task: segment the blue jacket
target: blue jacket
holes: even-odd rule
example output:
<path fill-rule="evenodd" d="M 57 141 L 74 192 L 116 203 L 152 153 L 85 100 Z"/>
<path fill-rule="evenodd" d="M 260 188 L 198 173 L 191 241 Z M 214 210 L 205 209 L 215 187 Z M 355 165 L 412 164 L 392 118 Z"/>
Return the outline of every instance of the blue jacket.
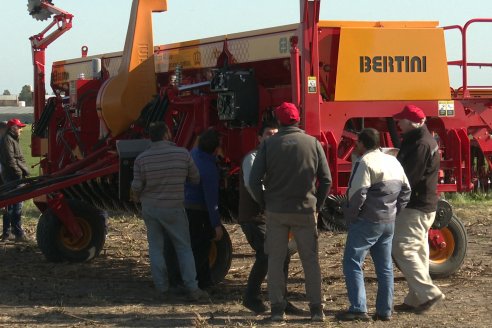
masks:
<path fill-rule="evenodd" d="M 219 172 L 216 163 L 216 159 L 215 155 L 206 153 L 195 147 L 190 153 L 196 166 L 197 166 L 201 178 L 199 184 L 197 185 L 186 183 L 185 188 L 185 206 L 194 207 L 201 207 L 208 211 L 211 224 L 213 228 L 217 227 L 221 225 L 218 208 L 219 190 Z"/>

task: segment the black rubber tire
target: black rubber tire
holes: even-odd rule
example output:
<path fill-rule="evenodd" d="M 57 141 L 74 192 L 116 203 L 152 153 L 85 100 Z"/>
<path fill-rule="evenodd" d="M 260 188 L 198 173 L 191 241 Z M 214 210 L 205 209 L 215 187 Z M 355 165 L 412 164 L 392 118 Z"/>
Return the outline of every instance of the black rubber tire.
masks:
<path fill-rule="evenodd" d="M 107 214 L 103 211 L 93 207 L 84 202 L 73 200 L 69 200 L 69 205 L 74 215 L 84 223 L 87 241 L 80 247 L 71 247 L 63 240 L 64 229 L 60 220 L 50 209 L 46 210 L 40 217 L 37 227 L 36 237 L 38 246 L 47 260 L 51 262 L 60 262 L 64 261 L 75 262 L 82 262 L 91 260 L 99 255 L 105 243 Z"/>
<path fill-rule="evenodd" d="M 463 263 L 466 256 L 467 250 L 467 235 L 465 227 L 461 221 L 454 215 L 453 215 L 446 229 L 450 231 L 454 240 L 454 244 L 455 246 L 452 255 L 444 262 L 440 262 L 440 263 L 430 260 L 429 267 L 429 272 L 433 278 L 444 278 L 448 277 L 456 272 L 460 268 Z"/>
<path fill-rule="evenodd" d="M 212 241 L 211 249 L 210 250 L 209 261 L 211 277 L 213 283 L 216 284 L 220 283 L 226 276 L 231 266 L 232 260 L 233 251 L 232 244 L 230 237 L 227 231 L 223 225 L 222 227 L 224 232 L 222 238 L 218 241 Z"/>

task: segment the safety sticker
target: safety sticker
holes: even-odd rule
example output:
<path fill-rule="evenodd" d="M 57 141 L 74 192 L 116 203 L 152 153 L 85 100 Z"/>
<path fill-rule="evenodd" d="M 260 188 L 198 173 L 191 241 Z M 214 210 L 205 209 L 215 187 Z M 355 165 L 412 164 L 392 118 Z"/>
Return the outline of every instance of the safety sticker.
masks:
<path fill-rule="evenodd" d="M 315 76 L 308 76 L 308 93 L 316 93 L 317 91 L 317 80 Z"/>
<path fill-rule="evenodd" d="M 450 100 L 452 101 L 446 100 L 448 101 L 438 101 L 438 116 L 441 117 L 453 117 L 455 116 L 454 101 Z"/>

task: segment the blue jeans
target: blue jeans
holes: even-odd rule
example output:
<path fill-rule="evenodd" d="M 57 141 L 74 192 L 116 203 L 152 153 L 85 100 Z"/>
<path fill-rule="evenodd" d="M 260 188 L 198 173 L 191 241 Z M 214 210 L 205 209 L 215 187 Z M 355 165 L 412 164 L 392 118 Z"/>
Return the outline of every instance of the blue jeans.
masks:
<path fill-rule="evenodd" d="M 394 291 L 393 266 L 391 254 L 392 246 L 392 240 L 394 232 L 394 222 L 390 223 L 374 223 L 360 218 L 350 225 L 347 237 L 343 261 L 343 268 L 350 305 L 349 312 L 367 312 L 366 295 L 362 265 L 369 250 L 375 266 L 378 283 L 378 287 L 376 303 L 376 313 L 383 316 L 388 316 L 392 314 L 393 295 Z"/>
<path fill-rule="evenodd" d="M 7 206 L 7 212 L 3 216 L 3 235 L 9 236 L 11 231 L 15 236 L 20 236 L 24 235 L 24 231 L 22 230 L 21 223 L 22 207 L 23 203 L 21 202 Z"/>
<path fill-rule="evenodd" d="M 187 217 L 184 208 L 167 208 L 147 207 L 143 205 L 142 210 L 143 217 L 147 228 L 147 234 L 152 277 L 157 290 L 161 292 L 166 292 L 169 288 L 168 274 L 164 254 L 164 242 L 166 238 L 169 238 L 175 249 L 184 286 L 191 291 L 198 288 L 194 258 L 192 251 Z"/>

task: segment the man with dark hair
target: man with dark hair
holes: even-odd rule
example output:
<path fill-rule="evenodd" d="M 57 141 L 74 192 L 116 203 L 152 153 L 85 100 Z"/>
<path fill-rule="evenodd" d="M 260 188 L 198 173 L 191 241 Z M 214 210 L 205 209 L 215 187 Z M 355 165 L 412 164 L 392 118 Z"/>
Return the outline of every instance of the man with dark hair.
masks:
<path fill-rule="evenodd" d="M 324 151 L 317 139 L 304 133 L 298 126 L 300 119 L 299 111 L 294 104 L 284 102 L 275 109 L 275 115 L 281 126 L 278 133 L 262 142 L 252 168 L 249 181 L 253 196 L 265 209 L 267 228 L 267 239 L 265 244 L 268 256 L 268 289 L 271 306 L 271 321 L 284 321 L 286 304 L 285 296 L 286 286 L 284 264 L 288 249 L 289 232 L 293 233 L 305 274 L 306 293 L 308 297 L 312 321 L 324 321 L 321 288 L 321 277 L 318 253 L 316 214 L 323 205 L 331 184 L 331 177 Z"/>
<path fill-rule="evenodd" d="M 380 143 L 379 131 L 371 128 L 362 130 L 358 136 L 355 152 L 360 156 L 354 166 L 350 179 L 347 193 L 348 201 L 344 209 L 344 214 L 349 227 L 343 261 L 343 267 L 350 306 L 348 311 L 338 314 L 337 319 L 344 321 L 360 320 L 365 321 L 369 320 L 367 313 L 366 297 L 362 267 L 367 253 L 370 252 L 374 263 L 378 281 L 378 289 L 376 303 L 376 313 L 372 319 L 386 321 L 391 320 L 394 288 L 391 249 L 396 215 L 405 207 L 410 197 L 410 187 L 402 167 L 396 158 L 381 151 L 379 147 Z"/>
<path fill-rule="evenodd" d="M 400 270 L 404 275 L 410 290 L 402 303 L 395 306 L 396 311 L 423 313 L 428 311 L 445 298 L 444 294 L 433 282 L 429 272 L 429 258 L 428 231 L 434 222 L 438 201 L 437 188 L 440 163 L 439 146 L 425 125 L 426 115 L 418 106 L 408 105 L 399 113 L 394 116 L 402 132 L 402 141 L 400 150 L 397 157 L 403 167 L 410 182 L 412 192 L 409 204 L 397 217 L 393 242 L 393 256 Z"/>
<path fill-rule="evenodd" d="M 28 167 L 23 155 L 19 142 L 19 138 L 22 130 L 26 125 L 19 120 L 14 118 L 7 122 L 7 130 L 0 143 L 0 155 L 1 175 L 4 183 L 7 183 L 23 179 L 30 175 Z M 3 241 L 8 241 L 11 231 L 15 236 L 15 242 L 21 242 L 28 240 L 21 226 L 22 206 L 24 203 L 20 202 L 7 206 L 7 213 L 3 217 L 3 233 L 1 239 Z"/>
<path fill-rule="evenodd" d="M 249 244 L 255 252 L 255 261 L 249 275 L 246 289 L 243 300 L 243 305 L 257 314 L 265 312 L 268 308 L 261 299 L 261 285 L 267 275 L 268 267 L 268 257 L 264 249 L 264 245 L 266 237 L 266 218 L 262 209 L 252 196 L 249 184 L 249 177 L 257 152 L 256 148 L 246 155 L 243 160 L 240 172 L 239 207 L 238 220 Z M 269 121 L 263 123 L 258 131 L 258 140 L 260 143 L 268 138 L 278 132 L 278 124 Z M 296 251 L 290 247 L 293 245 L 289 242 L 289 249 L 285 260 L 284 271 L 287 280 L 290 255 Z M 291 302 L 287 302 L 286 309 L 286 314 L 300 314 L 304 312 L 300 309 L 296 308 Z"/>
<path fill-rule="evenodd" d="M 170 293 L 169 288 L 168 272 L 164 256 L 164 241 L 169 238 L 176 251 L 183 282 L 187 292 L 189 301 L 208 297 L 207 293 L 198 288 L 196 277 L 196 272 L 191 245 L 186 214 L 183 207 L 184 195 L 184 185 L 186 181 L 197 184 L 200 179 L 198 171 L 188 151 L 184 148 L 178 147 L 170 141 L 170 133 L 164 122 L 159 122 L 150 125 L 151 147 L 137 156 L 134 165 L 134 178 L 132 182 L 132 189 L 136 197 L 140 199 L 142 207 L 142 213 L 147 229 L 147 233 L 152 277 L 160 298 L 168 298 Z"/>
<path fill-rule="evenodd" d="M 198 146 L 191 151 L 191 155 L 200 173 L 201 179 L 199 185 L 186 184 L 185 191 L 185 206 L 189 221 L 190 234 L 198 281 L 200 288 L 206 288 L 213 285 L 209 264 L 209 255 L 212 239 L 217 241 L 222 238 L 223 232 L 218 209 L 219 191 L 219 172 L 216 163 L 216 157 L 214 153 L 218 149 L 220 141 L 218 132 L 210 128 L 199 137 Z"/>

